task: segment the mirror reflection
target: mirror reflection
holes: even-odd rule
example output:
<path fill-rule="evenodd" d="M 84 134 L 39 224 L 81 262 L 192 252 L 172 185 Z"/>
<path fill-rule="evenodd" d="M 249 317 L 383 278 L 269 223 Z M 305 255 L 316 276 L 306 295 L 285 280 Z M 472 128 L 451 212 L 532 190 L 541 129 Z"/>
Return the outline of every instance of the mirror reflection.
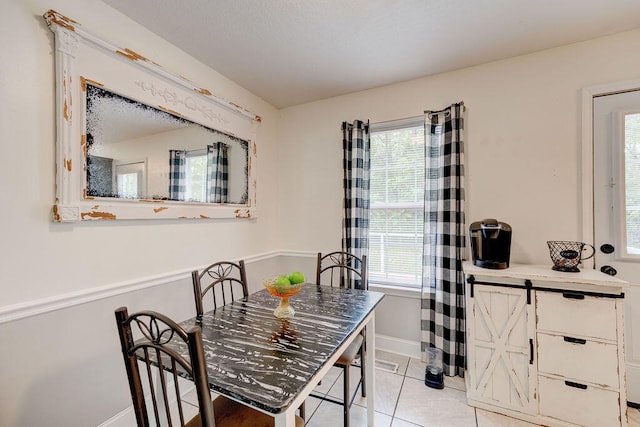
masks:
<path fill-rule="evenodd" d="M 248 142 L 214 129 L 209 128 L 87 83 L 86 92 L 87 178 L 87 195 L 93 197 L 106 197 L 126 199 L 147 199 L 210 203 L 246 204 L 248 197 Z"/>

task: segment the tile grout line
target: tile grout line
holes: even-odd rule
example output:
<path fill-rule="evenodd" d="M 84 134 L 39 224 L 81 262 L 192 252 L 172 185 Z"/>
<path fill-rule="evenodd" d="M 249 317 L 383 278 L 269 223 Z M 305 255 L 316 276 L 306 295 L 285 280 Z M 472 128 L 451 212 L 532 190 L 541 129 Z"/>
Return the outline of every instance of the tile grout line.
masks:
<path fill-rule="evenodd" d="M 398 420 L 407 423 L 422 427 L 422 426 L 413 423 L 402 419 L 395 416 L 402 392 L 407 376 L 408 370 L 409 372 L 409 367 L 413 358 L 409 357 L 406 366 L 404 370 L 404 374 L 402 376 L 402 381 L 397 399 L 394 406 L 393 413 L 391 419 L 391 427 L 393 424 L 394 420 Z M 411 377 L 409 378 L 416 379 Z"/>
<path fill-rule="evenodd" d="M 406 369 L 405 371 L 405 375 L 402 376 L 402 381 L 398 395 L 398 396 L 395 403 L 391 419 L 391 425 L 393 425 L 393 422 L 396 417 L 395 416 L 396 412 L 400 399 L 406 378 Z M 407 370 L 408 368 L 408 362 L 407 364 Z"/>
<path fill-rule="evenodd" d="M 310 421 L 314 415 L 318 412 L 320 408 L 326 401 L 319 399 L 321 401 L 309 417 L 304 420 L 304 425 L 306 426 Z M 326 392 L 322 393 L 321 393 L 323 397 L 325 397 L 329 395 L 329 393 L 341 377 L 344 374 L 342 373 L 337 376 L 329 386 Z M 305 399 L 305 403 L 306 401 L 308 399 Z"/>

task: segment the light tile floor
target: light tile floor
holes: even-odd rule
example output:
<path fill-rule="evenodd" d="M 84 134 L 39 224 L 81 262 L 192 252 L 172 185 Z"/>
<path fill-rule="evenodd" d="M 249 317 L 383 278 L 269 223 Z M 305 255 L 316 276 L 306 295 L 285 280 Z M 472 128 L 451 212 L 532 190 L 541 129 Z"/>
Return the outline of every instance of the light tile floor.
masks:
<path fill-rule="evenodd" d="M 399 367 L 396 374 L 380 369 L 376 370 L 376 426 L 391 427 L 534 427 L 537 425 L 487 411 L 467 406 L 464 378 L 456 377 L 445 377 L 445 388 L 441 390 L 429 388 L 424 383 L 425 363 L 420 360 L 383 351 L 377 351 L 376 358 L 397 363 Z M 306 427 L 342 427 L 342 406 L 333 403 L 312 398 L 306 400 Z M 319 394 L 326 393 L 339 399 L 342 395 L 342 371 L 334 367 L 316 390 Z M 356 427 L 366 426 L 366 401 L 358 394 L 351 409 L 351 426 Z M 640 411 L 633 409 L 628 410 L 629 427 L 640 427 Z M 359 369 L 351 369 L 351 384 L 355 387 L 359 378 Z"/>
<path fill-rule="evenodd" d="M 425 363 L 420 360 L 384 351 L 377 351 L 375 358 L 399 364 L 397 372 L 393 373 L 380 369 L 376 369 L 376 426 L 389 427 L 537 427 L 537 425 L 466 405 L 465 379 L 458 377 L 445 377 L 445 388 L 441 390 L 429 388 L 424 383 Z M 342 406 L 312 397 L 306 400 L 306 427 L 339 427 L 343 425 Z M 342 395 L 342 369 L 333 368 L 316 389 L 317 394 L 326 394 L 341 399 Z M 358 394 L 351 409 L 351 427 L 366 427 L 366 400 Z M 629 427 L 640 427 L 640 411 L 629 408 L 628 413 Z M 351 369 L 353 392 L 359 378 L 359 369 Z M 190 396 L 195 404 L 195 396 Z"/>

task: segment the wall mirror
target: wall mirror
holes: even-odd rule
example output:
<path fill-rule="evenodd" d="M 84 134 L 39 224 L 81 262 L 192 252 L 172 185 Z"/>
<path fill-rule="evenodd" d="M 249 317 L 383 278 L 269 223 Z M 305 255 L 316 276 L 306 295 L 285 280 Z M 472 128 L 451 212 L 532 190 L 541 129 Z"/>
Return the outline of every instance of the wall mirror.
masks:
<path fill-rule="evenodd" d="M 93 197 L 107 197 L 180 201 L 189 202 L 246 204 L 248 196 L 248 142 L 119 95 L 91 84 L 86 84 L 87 195 Z"/>
<path fill-rule="evenodd" d="M 43 16 L 55 36 L 57 127 L 56 203 L 53 208 L 53 220 L 61 222 L 92 220 L 191 218 L 251 218 L 256 216 L 255 135 L 261 118 L 234 104 L 214 96 L 210 92 L 166 70 L 133 51 L 116 47 L 86 31 L 76 22 L 54 11 L 49 11 Z"/>

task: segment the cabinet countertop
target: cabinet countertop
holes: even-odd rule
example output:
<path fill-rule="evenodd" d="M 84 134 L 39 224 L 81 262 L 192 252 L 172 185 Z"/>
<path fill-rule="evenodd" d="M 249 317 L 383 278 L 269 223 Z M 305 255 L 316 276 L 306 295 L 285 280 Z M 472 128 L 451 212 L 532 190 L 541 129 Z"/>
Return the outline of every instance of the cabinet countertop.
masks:
<path fill-rule="evenodd" d="M 626 282 L 593 269 L 583 269 L 579 272 L 563 272 L 552 270 L 551 265 L 510 264 L 508 269 L 489 269 L 478 267 L 468 261 L 463 263 L 463 270 L 466 275 L 472 275 L 478 280 L 485 280 L 500 283 L 509 283 L 513 282 L 524 284 L 524 280 L 530 280 L 534 287 L 543 287 L 557 289 L 579 290 L 609 294 L 619 294 L 630 285 Z"/>

